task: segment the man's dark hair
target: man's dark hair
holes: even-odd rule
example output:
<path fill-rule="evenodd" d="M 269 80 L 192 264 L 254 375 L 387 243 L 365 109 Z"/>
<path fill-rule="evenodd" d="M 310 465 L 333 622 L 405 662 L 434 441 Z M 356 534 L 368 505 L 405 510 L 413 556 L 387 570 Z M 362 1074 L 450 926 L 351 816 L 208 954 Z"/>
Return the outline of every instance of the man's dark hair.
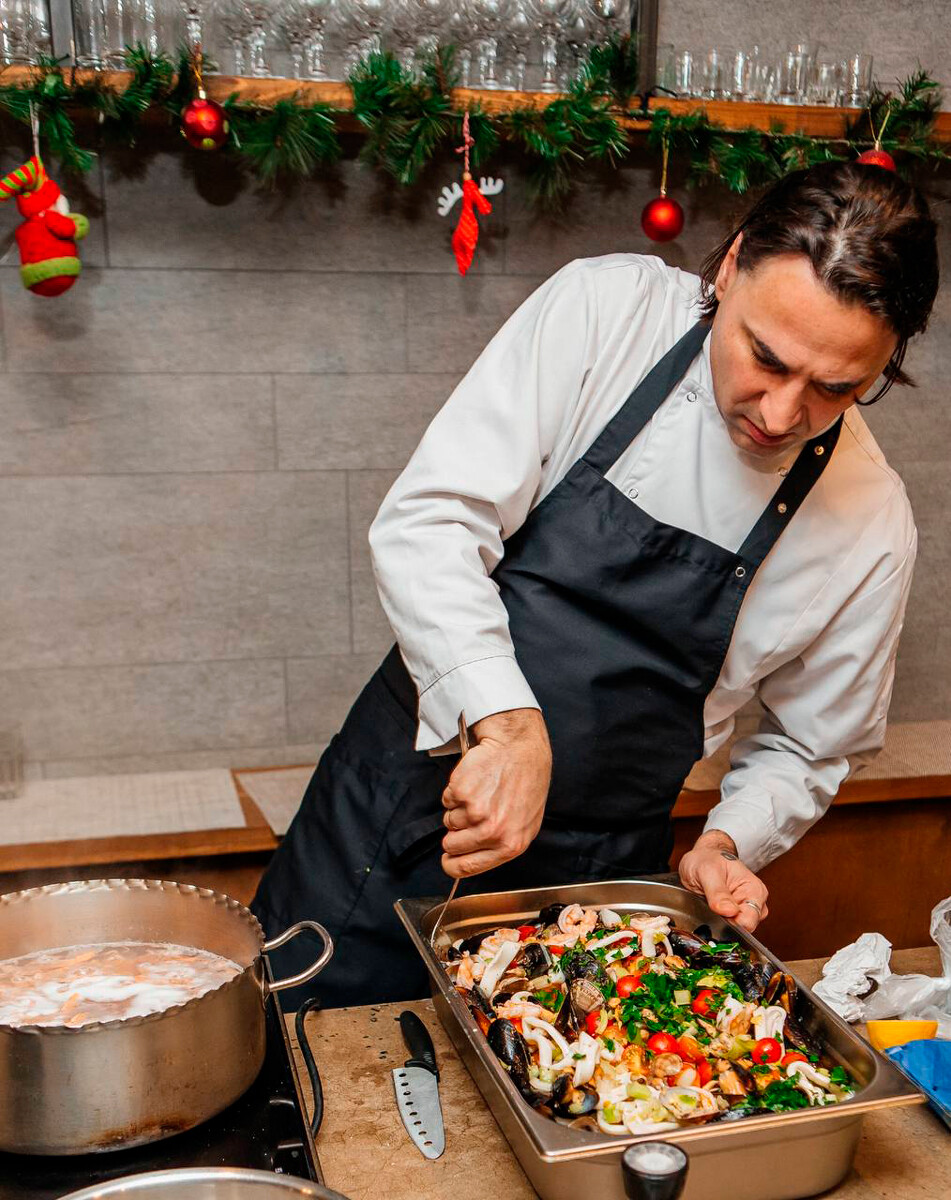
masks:
<path fill-rule="evenodd" d="M 898 344 L 883 373 L 885 383 L 868 404 L 876 402 L 895 382 L 914 385 L 902 368 L 909 338 L 925 329 L 937 292 L 939 273 L 935 226 L 925 197 L 891 170 L 855 162 L 825 163 L 786 175 L 756 202 L 741 223 L 701 264 L 702 316 L 711 320 L 718 306 L 714 286 L 719 269 L 738 234 L 743 234 L 737 258 L 738 269 L 750 270 L 769 257 L 785 254 L 802 254 L 808 258 L 818 279 L 842 302 L 858 304 L 886 321 L 898 338 Z"/>

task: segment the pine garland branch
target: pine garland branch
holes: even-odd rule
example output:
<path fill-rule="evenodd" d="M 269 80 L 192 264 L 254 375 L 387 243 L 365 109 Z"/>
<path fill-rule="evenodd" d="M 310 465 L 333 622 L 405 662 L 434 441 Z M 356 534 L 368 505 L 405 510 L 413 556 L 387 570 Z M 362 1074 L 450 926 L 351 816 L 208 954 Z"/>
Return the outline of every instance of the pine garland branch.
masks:
<path fill-rule="evenodd" d="M 301 107 L 290 101 L 279 101 L 265 113 L 237 102 L 233 96 L 225 105 L 231 124 L 231 151 L 247 162 L 262 183 L 273 187 L 282 178 L 308 178 L 319 169 L 335 162 L 340 157 L 340 145 L 336 131 L 333 108 L 323 104 Z"/>

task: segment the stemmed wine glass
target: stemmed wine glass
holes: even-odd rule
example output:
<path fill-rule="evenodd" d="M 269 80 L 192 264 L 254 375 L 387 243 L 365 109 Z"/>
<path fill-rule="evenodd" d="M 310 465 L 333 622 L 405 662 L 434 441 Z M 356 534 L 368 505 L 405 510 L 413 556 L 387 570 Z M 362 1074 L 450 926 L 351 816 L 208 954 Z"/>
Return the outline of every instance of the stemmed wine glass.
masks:
<path fill-rule="evenodd" d="M 506 23 L 510 19 L 513 6 L 512 0 L 465 0 L 465 6 L 468 12 L 473 31 L 476 37 L 479 57 L 479 88 L 494 90 L 500 87 L 497 76 L 498 44 L 500 35 Z"/>
<path fill-rule="evenodd" d="M 460 85 L 465 88 L 470 87 L 473 44 L 476 36 L 468 9 L 465 5 L 456 3 L 452 8 L 444 27 L 446 41 L 455 48 Z"/>
<path fill-rule="evenodd" d="M 281 9 L 281 27 L 291 52 L 292 72 L 294 78 L 306 78 L 318 80 L 327 78 L 323 58 L 325 31 L 334 0 L 286 0 Z"/>
<path fill-rule="evenodd" d="M 0 60 L 4 63 L 35 63 L 39 54 L 49 52 L 50 44 L 49 32 L 43 7 L 35 0 L 7 0 L 0 8 Z"/>
<path fill-rule="evenodd" d="M 511 60 L 511 65 L 506 69 L 503 86 L 509 90 L 524 91 L 525 87 L 528 58 L 528 52 L 534 32 L 532 21 L 526 6 L 526 0 L 513 0 L 510 13 L 503 35 L 502 48 L 504 57 Z"/>
<path fill-rule="evenodd" d="M 253 32 L 251 16 L 242 0 L 213 0 L 215 22 L 220 28 L 231 46 L 233 61 L 233 71 L 236 76 L 246 76 L 249 72 L 249 42 Z"/>
<path fill-rule="evenodd" d="M 347 75 L 352 71 L 361 57 L 381 50 L 381 36 L 387 16 L 388 0 L 339 0 L 335 7 L 336 25 L 344 34 L 346 41 L 345 58 Z"/>
<path fill-rule="evenodd" d="M 541 92 L 556 92 L 558 88 L 557 76 L 558 60 L 558 35 L 573 7 L 574 0 L 527 0 L 528 10 L 540 27 L 542 38 L 542 60 L 543 76 L 540 86 Z"/>
<path fill-rule="evenodd" d="M 565 85 L 578 74 L 592 38 L 592 21 L 590 12 L 586 8 L 584 0 L 580 0 L 569 15 L 565 41 L 571 56 L 571 65 L 566 67 L 564 76 Z"/>

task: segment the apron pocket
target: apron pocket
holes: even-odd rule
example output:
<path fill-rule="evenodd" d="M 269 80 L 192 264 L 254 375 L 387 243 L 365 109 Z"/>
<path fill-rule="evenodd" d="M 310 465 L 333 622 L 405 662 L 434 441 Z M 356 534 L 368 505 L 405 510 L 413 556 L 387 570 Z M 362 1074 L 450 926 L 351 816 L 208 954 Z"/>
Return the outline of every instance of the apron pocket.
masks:
<path fill-rule="evenodd" d="M 430 814 L 405 823 L 393 822 L 387 834 L 387 845 L 393 864 L 402 870 L 418 862 L 438 848 L 447 831 L 443 823 L 442 808 L 439 815 Z"/>

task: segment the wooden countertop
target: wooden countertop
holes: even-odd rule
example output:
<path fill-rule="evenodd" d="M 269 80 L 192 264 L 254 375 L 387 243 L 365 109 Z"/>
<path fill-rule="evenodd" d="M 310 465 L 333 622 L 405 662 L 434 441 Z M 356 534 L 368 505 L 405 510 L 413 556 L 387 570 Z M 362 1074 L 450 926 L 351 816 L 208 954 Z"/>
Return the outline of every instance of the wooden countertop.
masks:
<path fill-rule="evenodd" d="M 353 1200 L 448 1200 L 534 1200 L 536 1195 L 439 1022 L 430 1000 L 405 1003 L 332 1010 L 310 1016 L 307 1027 L 323 1082 L 326 1112 L 317 1145 L 326 1184 Z M 944 1126 L 925 1105 L 869 1114 L 864 1121 L 861 1141 L 850 1176 L 837 1188 L 825 1195 L 840 1200 L 930 1200 L 951 1194 L 951 1140 Z M 409 1007 L 423 1018 L 433 1037 L 440 1069 L 440 1094 L 447 1132 L 445 1154 L 436 1162 L 425 1161 L 407 1137 L 395 1108 L 390 1071 L 407 1057 L 397 1023 L 398 1013 Z M 895 972 L 937 973 L 940 966 L 937 948 L 895 951 L 891 962 Z M 790 963 L 792 970 L 809 985 L 819 977 L 824 958 Z M 300 1059 L 297 1065 L 309 1100 L 306 1072 Z"/>

